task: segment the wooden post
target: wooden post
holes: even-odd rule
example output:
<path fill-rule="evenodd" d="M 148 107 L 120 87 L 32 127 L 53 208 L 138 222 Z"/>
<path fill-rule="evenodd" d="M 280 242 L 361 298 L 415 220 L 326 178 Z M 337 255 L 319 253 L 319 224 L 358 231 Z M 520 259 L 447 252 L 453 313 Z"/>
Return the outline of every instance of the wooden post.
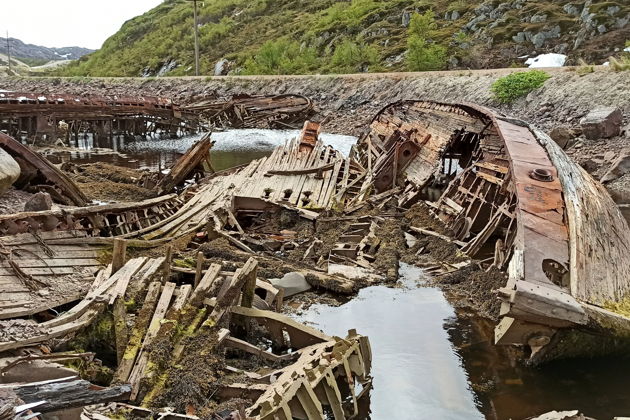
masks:
<path fill-rule="evenodd" d="M 197 263 L 195 277 L 194 281 L 194 285 L 195 289 L 198 286 L 203 274 L 203 265 L 205 260 L 204 255 L 202 252 L 198 252 L 197 257 Z"/>
<path fill-rule="evenodd" d="M 163 283 L 169 281 L 171 274 L 171 266 L 173 254 L 173 247 L 174 246 L 170 245 L 167 247 L 167 251 L 163 269 Z"/>
<path fill-rule="evenodd" d="M 257 268 L 248 273 L 242 289 L 242 293 L 241 306 L 249 308 L 253 307 L 252 306 L 255 292 L 257 273 Z"/>
<path fill-rule="evenodd" d="M 112 270 L 111 275 L 113 275 L 125 265 L 126 259 L 126 255 L 127 241 L 123 239 L 116 238 L 114 240 L 112 260 Z"/>
<path fill-rule="evenodd" d="M 284 296 L 285 293 L 283 288 L 282 288 L 277 289 L 279 290 L 278 294 L 276 296 L 276 311 L 280 313 L 281 311 L 282 313 L 282 308 L 283 304 Z"/>

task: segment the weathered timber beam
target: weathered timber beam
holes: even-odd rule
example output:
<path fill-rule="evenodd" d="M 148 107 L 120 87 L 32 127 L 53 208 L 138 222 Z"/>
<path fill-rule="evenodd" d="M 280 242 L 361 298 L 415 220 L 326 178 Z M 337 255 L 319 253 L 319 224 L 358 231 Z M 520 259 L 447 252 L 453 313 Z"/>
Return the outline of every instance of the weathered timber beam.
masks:
<path fill-rule="evenodd" d="M 64 409 L 80 407 L 96 404 L 125 400 L 129 397 L 131 390 L 130 385 L 123 385 L 105 388 L 94 385 L 87 381 L 81 379 L 66 378 L 59 380 L 42 382 L 27 384 L 14 384 L 0 385 L 0 389 L 9 389 L 27 403 L 32 403 L 42 401 L 47 401 L 36 409 L 45 413 Z"/>

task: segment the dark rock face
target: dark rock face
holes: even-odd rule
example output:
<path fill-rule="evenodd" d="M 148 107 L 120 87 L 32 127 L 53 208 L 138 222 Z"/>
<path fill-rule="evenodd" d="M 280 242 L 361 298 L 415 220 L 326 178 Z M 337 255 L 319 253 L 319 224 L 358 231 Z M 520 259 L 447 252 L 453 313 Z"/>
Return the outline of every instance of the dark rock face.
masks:
<path fill-rule="evenodd" d="M 24 211 L 29 212 L 50 210 L 52 207 L 52 201 L 51 196 L 47 193 L 42 192 L 38 192 L 31 197 L 24 205 Z"/>
<path fill-rule="evenodd" d="M 595 140 L 603 138 L 608 138 L 620 135 L 623 121 L 623 115 L 620 109 L 614 108 L 598 108 L 588 113 L 580 122 L 584 134 L 587 139 Z"/>

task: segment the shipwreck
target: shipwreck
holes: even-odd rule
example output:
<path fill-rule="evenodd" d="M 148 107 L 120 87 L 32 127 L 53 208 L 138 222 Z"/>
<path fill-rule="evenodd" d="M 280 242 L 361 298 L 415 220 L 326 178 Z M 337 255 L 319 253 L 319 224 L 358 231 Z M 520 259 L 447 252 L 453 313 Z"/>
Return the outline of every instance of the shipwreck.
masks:
<path fill-rule="evenodd" d="M 496 328 L 496 343 L 523 345 L 531 349 L 533 359 L 544 359 L 545 353 L 574 354 L 593 352 L 597 344 L 582 345 L 568 344 L 567 334 L 586 332 L 593 335 L 602 347 L 612 346 L 604 337 L 628 337 L 629 318 L 609 309 L 628 298 L 630 283 L 624 257 L 630 245 L 630 233 L 626 221 L 605 189 L 565 154 L 557 144 L 541 131 L 525 123 L 472 104 L 448 104 L 419 101 L 404 101 L 386 107 L 374 119 L 368 131 L 358 142 L 352 156 L 368 170 L 370 179 L 361 190 L 379 193 L 400 187 L 399 205 L 408 206 L 421 200 L 427 203 L 465 254 L 507 272 L 509 281 L 497 292 L 501 302 L 501 319 Z"/>
<path fill-rule="evenodd" d="M 472 265 L 504 273 L 506 280 L 492 298 L 502 301 L 495 332 L 496 344 L 524 347 L 531 362 L 623 348 L 630 337 L 630 320 L 618 308 L 627 302 L 630 284 L 623 258 L 630 245 L 630 229 L 608 193 L 539 129 L 477 105 L 405 100 L 383 108 L 346 156 L 320 140 L 320 123 L 305 120 L 300 134 L 265 157 L 226 170 L 214 172 L 209 154 L 214 143 L 207 134 L 171 167 L 168 175 L 152 174 L 135 181 L 155 190 L 154 198 L 134 203 L 92 204 L 66 173 L 6 134 L 0 134 L 0 147 L 21 166 L 14 186 L 30 193 L 47 192 L 57 205 L 48 209 L 0 215 L 0 395 L 8 395 L 0 413 L 25 418 L 77 407 L 82 418 L 98 420 L 122 416 L 169 418 L 273 419 L 358 418 L 360 400 L 370 394 L 371 351 L 368 338 L 351 329 L 346 337 L 333 337 L 297 322 L 282 313 L 286 290 L 270 280 L 279 266 L 281 274 L 297 272 L 308 286 L 350 295 L 366 285 L 396 279 L 398 248 L 421 237 L 431 237 L 454 246 L 461 261 L 455 264 L 439 262 L 426 269 L 437 276 Z M 169 103 L 148 119 L 163 118 L 178 126 L 247 124 L 292 125 L 314 111 L 310 99 L 295 95 L 269 98 L 235 98 L 223 103 L 208 99 L 183 108 Z M 113 350 L 106 381 L 66 367 L 69 362 L 100 371 L 103 366 L 94 353 L 70 348 L 73 338 L 92 328 L 108 329 Z M 5 130 L 19 137 L 41 106 L 64 110 L 69 104 L 45 102 L 42 98 L 19 97 L 2 120 Z M 401 223 L 406 211 L 418 205 L 426 206 L 431 220 L 443 227 L 441 234 L 425 225 Z M 76 111 L 76 120 L 102 119 L 107 111 L 86 104 Z M 382 234 L 395 225 L 398 239 Z M 35 114 L 17 117 L 19 108 Z M 422 249 L 406 257 L 419 260 Z"/>

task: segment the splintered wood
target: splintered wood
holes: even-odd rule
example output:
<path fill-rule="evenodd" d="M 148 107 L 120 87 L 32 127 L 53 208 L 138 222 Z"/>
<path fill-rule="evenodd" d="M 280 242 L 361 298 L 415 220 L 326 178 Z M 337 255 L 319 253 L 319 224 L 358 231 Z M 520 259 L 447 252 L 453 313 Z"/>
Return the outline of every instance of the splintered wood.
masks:
<path fill-rule="evenodd" d="M 0 216 L 0 258 L 0 352 L 65 341 L 110 308 L 114 323 L 117 366 L 113 383 L 123 385 L 106 389 L 101 397 L 84 390 L 84 383 L 71 383 L 83 402 L 124 398 L 143 407 L 117 405 L 83 412 L 86 419 L 103 420 L 124 410 L 146 417 L 191 419 L 211 398 L 213 403 L 235 398 L 249 398 L 254 404 L 233 414 L 234 418 L 266 419 L 321 418 L 331 411 L 337 420 L 357 415 L 358 399 L 369 390 L 371 356 L 368 339 L 351 331 L 346 339 L 334 338 L 267 309 L 282 308 L 283 290 L 258 276 L 258 260 L 283 264 L 294 249 L 308 285 L 351 294 L 359 286 L 383 280 L 377 259 L 390 239 L 379 234 L 390 220 L 415 203 L 424 203 L 418 220 L 432 226 L 412 226 L 404 219 L 399 224 L 417 257 L 426 249 L 419 239 L 448 242 L 461 262 L 429 262 L 421 266 L 436 276 L 472 266 L 507 273 L 508 282 L 496 292 L 501 302 L 500 321 L 495 329 L 495 343 L 530 346 L 532 360 L 538 360 L 556 344 L 562 331 L 620 336 L 630 336 L 630 319 L 601 307 L 629 299 L 630 269 L 625 261 L 630 245 L 630 229 L 603 187 L 568 158 L 546 135 L 524 124 L 471 104 L 449 104 L 421 101 L 404 101 L 384 107 L 347 157 L 319 140 L 320 125 L 306 121 L 300 136 L 274 149 L 270 156 L 212 175 L 207 153 L 212 143 L 208 136 L 194 146 L 157 185 L 162 194 L 178 189 L 191 174 L 205 172 L 205 177 L 180 193 L 141 202 Z M 226 103 L 202 102 L 190 108 L 219 126 L 233 120 L 248 124 L 262 120 L 282 123 L 312 103 L 290 95 L 272 98 L 238 98 Z M 207 391 L 207 378 L 198 378 L 191 370 L 205 372 L 207 377 L 238 373 L 247 383 L 219 381 L 211 397 L 189 403 L 177 414 L 152 409 L 170 393 L 200 379 Z M 250 221 L 281 213 L 319 222 L 344 223 L 332 239 L 306 234 L 312 227 L 266 231 Z M 256 362 L 274 364 L 252 373 L 233 366 L 214 366 L 227 353 L 255 357 Z M 205 260 L 202 241 L 229 243 L 238 257 L 228 264 L 221 259 Z M 185 268 L 171 265 L 179 240 L 198 258 Z M 159 259 L 125 251 L 127 247 L 142 248 L 163 246 Z M 69 198 L 73 189 L 52 172 L 47 182 Z M 11 370 L 22 356 L 13 354 L 0 367 Z M 112 264 L 104 268 L 103 254 L 113 246 Z M 64 393 L 51 394 L 63 404 L 76 404 Z M 361 395 L 354 392 L 357 381 L 364 386 Z M 127 300 L 139 305 L 129 310 Z"/>
<path fill-rule="evenodd" d="M 132 280 L 139 285 L 144 285 L 152 278 L 160 274 L 158 268 L 164 263 L 164 259 L 149 259 L 145 257 L 130 259 L 119 271 L 111 276 L 111 266 L 98 273 L 96 277 L 92 276 L 85 290 L 74 291 L 63 284 L 68 294 L 64 303 L 80 300 L 81 301 L 59 316 L 50 320 L 35 324 L 30 324 L 26 336 L 16 337 L 1 337 L 0 346 L 0 353 L 9 350 L 47 342 L 52 339 L 68 336 L 72 333 L 90 324 L 107 305 L 124 296 L 127 287 Z M 39 309 L 38 313 L 50 307 L 50 303 L 43 309 Z M 8 326 L 12 321 L 6 321 Z"/>
<path fill-rule="evenodd" d="M 235 97 L 229 100 L 204 100 L 185 107 L 185 111 L 198 114 L 200 119 L 213 127 L 230 128 L 261 126 L 266 126 L 278 128 L 292 128 L 295 123 L 300 123 L 309 117 L 314 107 L 313 103 L 309 98 L 298 95 L 279 95 L 275 96 L 243 96 Z"/>

